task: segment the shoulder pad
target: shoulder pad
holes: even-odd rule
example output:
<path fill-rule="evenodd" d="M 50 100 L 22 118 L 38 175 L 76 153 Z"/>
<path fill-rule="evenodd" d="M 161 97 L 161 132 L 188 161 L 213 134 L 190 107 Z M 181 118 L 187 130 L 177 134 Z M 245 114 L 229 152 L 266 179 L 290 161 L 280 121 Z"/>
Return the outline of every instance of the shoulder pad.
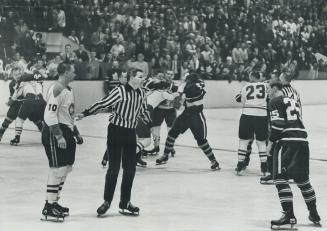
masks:
<path fill-rule="evenodd" d="M 60 84 L 58 84 L 56 83 L 53 88 L 53 93 L 54 97 L 57 97 L 65 88 Z"/>

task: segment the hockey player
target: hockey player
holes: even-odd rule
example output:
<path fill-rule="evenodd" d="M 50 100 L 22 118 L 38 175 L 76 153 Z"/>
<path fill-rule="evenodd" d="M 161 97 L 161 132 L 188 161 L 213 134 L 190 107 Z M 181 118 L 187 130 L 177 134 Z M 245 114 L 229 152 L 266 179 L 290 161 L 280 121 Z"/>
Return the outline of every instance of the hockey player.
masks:
<path fill-rule="evenodd" d="M 47 184 L 46 202 L 42 212 L 46 220 L 50 217 L 50 219 L 62 219 L 69 214 L 69 208 L 60 206 L 58 202 L 64 183 L 69 172 L 71 172 L 75 159 L 76 144 L 83 144 L 83 139 L 74 124 L 74 97 L 72 89 L 69 87 L 69 83 L 73 81 L 75 76 L 74 70 L 74 66 L 69 64 L 59 63 L 58 68 L 59 79 L 52 85 L 50 86 L 46 97 L 47 103 L 44 114 L 45 125 L 42 134 L 42 140 L 49 163 L 49 170 Z"/>
<path fill-rule="evenodd" d="M 167 126 L 167 130 L 169 131 L 173 125 L 174 120 L 175 121 L 177 114 L 176 108 L 174 107 L 173 100 L 166 100 L 162 102 L 161 102 L 158 107 L 154 108 L 153 115 L 153 122 L 151 130 L 153 137 L 154 144 L 154 148 L 146 153 L 152 155 L 157 155 L 160 151 L 159 145 L 160 143 L 160 132 L 161 126 L 164 120 L 165 120 Z M 173 71 L 169 70 L 165 73 L 164 79 L 173 87 L 170 88 L 176 88 L 177 91 L 177 86 L 173 86 L 173 79 L 174 75 Z M 171 155 L 174 156 L 175 152 L 174 148 L 171 151 Z"/>
<path fill-rule="evenodd" d="M 12 99 L 15 100 L 23 96 L 23 102 L 20 108 L 16 119 L 15 130 L 15 138 L 10 141 L 10 145 L 16 145 L 20 142 L 20 138 L 23 128 L 24 123 L 27 118 L 31 120 L 38 128 L 41 131 L 43 127 L 43 118 L 44 110 L 46 103 L 43 98 L 42 91 L 43 93 L 43 87 L 41 81 L 42 76 L 37 72 L 30 75 L 25 73 L 20 79 L 20 82 L 17 87 L 13 95 Z M 14 74 L 16 71 L 14 69 Z"/>
<path fill-rule="evenodd" d="M 238 159 L 238 163 L 235 170 L 238 174 L 247 167 L 249 158 L 246 161 L 246 156 L 248 148 L 249 142 L 255 137 L 259 152 L 259 155 L 261 163 L 261 171 L 264 175 L 267 171 L 267 162 L 266 145 L 266 141 L 268 137 L 268 128 L 267 105 L 267 101 L 266 84 L 260 81 L 261 76 L 259 72 L 252 72 L 249 77 L 251 81 L 243 87 L 241 91 L 241 100 L 243 105 L 242 112 L 239 125 L 239 140 Z"/>
<path fill-rule="evenodd" d="M 300 96 L 296 89 L 291 86 L 291 82 L 293 77 L 293 73 L 292 72 L 289 68 L 285 68 L 281 74 L 280 74 L 279 78 L 283 85 L 282 91 L 284 95 L 290 98 L 295 100 L 298 104 L 301 112 L 300 114 L 302 120 L 302 106 Z M 273 183 L 272 176 L 272 159 L 271 154 L 269 154 L 267 164 L 268 162 L 268 170 L 269 174 L 260 178 L 260 183 L 265 184 L 269 184 Z"/>
<path fill-rule="evenodd" d="M 17 117 L 20 108 L 22 103 L 22 97 L 18 98 L 15 100 L 11 99 L 20 81 L 22 69 L 17 66 L 18 67 L 13 68 L 12 70 L 12 74 L 13 80 L 10 82 L 9 87 L 10 95 L 7 105 L 8 103 L 9 108 L 7 112 L 6 117 L 0 127 L 0 142 L 5 132 L 9 126 Z"/>
<path fill-rule="evenodd" d="M 282 91 L 283 86 L 280 81 L 275 80 L 271 82 L 268 90 L 270 99 L 269 107 L 271 122 L 271 132 L 269 140 L 268 151 L 272 147 L 272 143 L 276 143 L 273 152 L 273 175 L 283 211 L 283 216 L 278 220 L 271 220 L 271 228 L 279 228 L 285 225 L 291 225 L 291 229 L 297 222 L 293 209 L 293 196 L 292 191 L 287 181 L 289 178 L 294 180 L 301 192 L 309 211 L 309 220 L 318 225 L 320 220 L 316 207 L 316 197 L 315 192 L 310 182 L 309 175 L 309 149 L 306 130 L 301 119 L 301 114 L 300 105 L 294 100 L 284 95 Z"/>
<path fill-rule="evenodd" d="M 171 129 L 168 134 L 165 144 L 164 154 L 156 160 L 157 165 L 167 163 L 169 154 L 173 149 L 176 138 L 190 128 L 193 135 L 196 140 L 198 145 L 202 150 L 210 161 L 212 170 L 219 170 L 219 164 L 215 157 L 213 152 L 206 138 L 207 134 L 207 130 L 206 121 L 203 112 L 203 98 L 205 94 L 204 85 L 204 81 L 199 78 L 198 74 L 192 73 L 186 77 L 186 81 L 184 85 L 181 85 L 179 91 L 185 95 L 184 111 L 177 117 Z M 184 86 L 184 89 L 181 87 Z"/>

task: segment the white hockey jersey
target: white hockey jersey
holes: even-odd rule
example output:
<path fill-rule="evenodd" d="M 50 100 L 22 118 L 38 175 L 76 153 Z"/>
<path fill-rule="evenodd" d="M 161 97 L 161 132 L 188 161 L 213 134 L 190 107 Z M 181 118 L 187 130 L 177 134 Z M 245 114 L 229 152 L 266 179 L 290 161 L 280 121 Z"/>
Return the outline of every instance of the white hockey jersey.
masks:
<path fill-rule="evenodd" d="M 69 87 L 63 89 L 60 93 L 60 94 L 55 97 L 54 92 L 54 86 L 59 83 L 55 83 L 49 87 L 48 92 L 46 96 L 47 105 L 46 106 L 44 116 L 44 120 L 47 125 L 50 126 L 57 124 L 64 124 L 71 128 L 73 131 L 74 123 L 74 116 L 75 112 L 74 95 L 72 89 Z"/>
<path fill-rule="evenodd" d="M 256 116 L 267 116 L 267 83 L 261 82 L 256 82 L 252 83 L 248 83 L 242 88 L 241 93 L 241 99 L 243 106 L 242 110 L 242 114 Z"/>

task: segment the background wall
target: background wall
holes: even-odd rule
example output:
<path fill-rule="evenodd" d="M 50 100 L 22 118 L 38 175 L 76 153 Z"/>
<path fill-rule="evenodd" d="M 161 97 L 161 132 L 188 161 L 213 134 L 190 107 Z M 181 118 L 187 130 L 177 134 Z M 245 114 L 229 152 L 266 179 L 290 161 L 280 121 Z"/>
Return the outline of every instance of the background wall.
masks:
<path fill-rule="evenodd" d="M 240 83 L 235 81 L 231 83 L 224 81 L 205 81 L 207 94 L 205 98 L 205 108 L 216 108 L 223 107 L 227 108 L 232 107 L 240 107 L 240 104 L 235 102 L 235 95 L 240 92 L 241 89 L 245 82 Z M 79 112 L 89 106 L 96 101 L 104 97 L 103 90 L 103 81 L 76 81 L 71 84 L 75 93 L 76 111 Z M 301 100 L 304 105 L 323 104 L 327 104 L 327 80 L 299 80 L 293 82 L 292 85 L 298 90 L 301 95 Z M 0 80 L 0 117 L 6 114 L 8 108 L 6 104 L 9 96 L 9 81 Z M 46 93 L 48 87 L 54 81 L 44 81 L 44 89 Z"/>

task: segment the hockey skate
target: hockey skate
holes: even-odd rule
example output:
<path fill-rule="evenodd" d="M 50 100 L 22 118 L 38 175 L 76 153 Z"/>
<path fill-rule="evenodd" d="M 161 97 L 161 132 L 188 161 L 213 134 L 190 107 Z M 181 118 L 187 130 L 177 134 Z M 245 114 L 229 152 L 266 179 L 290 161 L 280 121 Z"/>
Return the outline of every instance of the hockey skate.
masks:
<path fill-rule="evenodd" d="M 158 155 L 160 151 L 160 147 L 159 146 L 155 146 L 153 149 L 149 150 L 143 150 L 145 155 L 147 156 L 147 155 L 151 156 L 156 155 Z"/>
<path fill-rule="evenodd" d="M 309 217 L 308 217 L 310 221 L 314 223 L 315 226 L 321 227 L 321 225 L 320 220 L 321 220 L 319 215 L 315 207 L 313 210 L 312 208 L 309 212 Z"/>
<path fill-rule="evenodd" d="M 219 164 L 217 160 L 213 160 L 212 162 L 211 160 L 211 168 L 210 166 L 211 170 L 220 170 L 220 168 Z"/>
<path fill-rule="evenodd" d="M 283 216 L 278 220 L 272 220 L 271 223 L 271 229 L 276 230 L 296 230 L 298 229 L 293 226 L 297 223 L 297 221 L 294 215 L 288 212 L 283 212 Z"/>
<path fill-rule="evenodd" d="M 16 146 L 20 143 L 20 136 L 18 135 L 16 135 L 15 138 L 10 141 L 10 144 Z"/>
<path fill-rule="evenodd" d="M 2 138 L 5 131 L 6 130 L 1 127 L 0 130 L 0 142 Z"/>
<path fill-rule="evenodd" d="M 171 153 L 171 157 L 174 157 L 176 152 L 174 148 L 173 148 L 170 153 Z"/>
<path fill-rule="evenodd" d="M 128 202 L 126 205 L 121 202 L 119 204 L 120 211 L 118 212 L 124 215 L 134 216 L 138 216 L 139 215 L 139 211 L 140 209 L 132 204 L 131 202 Z"/>
<path fill-rule="evenodd" d="M 262 162 L 260 167 L 261 169 L 262 174 L 263 172 L 263 176 L 267 176 L 266 175 L 268 172 L 268 167 L 267 162 Z"/>
<path fill-rule="evenodd" d="M 47 202 L 46 203 L 42 211 L 42 215 L 45 217 L 40 219 L 43 221 L 48 221 L 59 222 L 63 222 L 66 215 L 65 215 L 61 209 L 61 207 L 56 203 L 51 204 Z"/>
<path fill-rule="evenodd" d="M 97 209 L 97 215 L 98 213 L 97 217 L 100 217 L 106 213 L 110 207 L 110 203 L 106 201 Z"/>
<path fill-rule="evenodd" d="M 274 182 L 272 178 L 272 175 L 271 174 L 267 174 L 267 175 L 261 177 L 260 180 L 260 184 L 266 185 L 270 185 L 274 184 Z"/>
<path fill-rule="evenodd" d="M 57 206 L 62 212 L 65 216 L 69 216 L 69 208 L 68 207 L 64 207 L 57 203 L 57 202 L 53 203 L 57 205 L 54 206 Z"/>
<path fill-rule="evenodd" d="M 244 161 L 240 161 L 239 163 L 238 161 L 237 168 L 236 166 L 235 170 L 238 176 L 239 175 L 240 175 L 241 172 L 246 169 L 246 163 Z"/>
<path fill-rule="evenodd" d="M 137 166 L 141 167 L 146 168 L 147 164 L 147 162 L 143 161 L 140 157 L 137 161 Z"/>
<path fill-rule="evenodd" d="M 159 165 L 166 164 L 168 160 L 168 155 L 165 155 L 165 154 L 160 157 L 161 158 L 156 159 L 156 165 Z"/>

